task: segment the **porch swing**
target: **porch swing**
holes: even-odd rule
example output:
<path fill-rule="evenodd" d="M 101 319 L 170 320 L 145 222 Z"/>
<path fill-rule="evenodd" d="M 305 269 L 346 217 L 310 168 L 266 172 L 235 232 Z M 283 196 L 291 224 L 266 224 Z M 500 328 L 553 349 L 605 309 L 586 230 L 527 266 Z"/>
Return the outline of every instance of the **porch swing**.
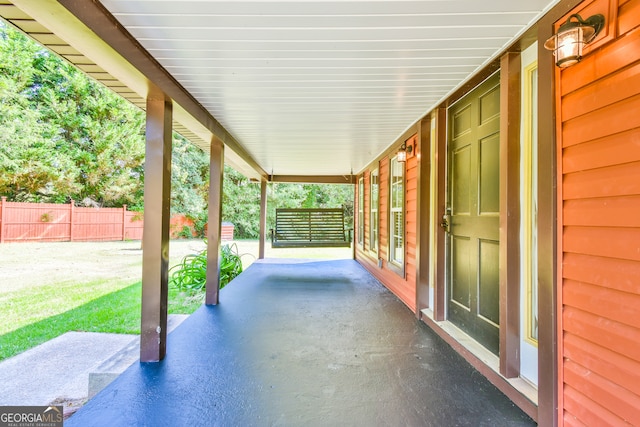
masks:
<path fill-rule="evenodd" d="M 344 220 L 344 210 L 340 208 L 276 208 L 275 229 L 270 230 L 272 248 L 313 247 L 351 247 L 351 229 L 345 229 Z"/>

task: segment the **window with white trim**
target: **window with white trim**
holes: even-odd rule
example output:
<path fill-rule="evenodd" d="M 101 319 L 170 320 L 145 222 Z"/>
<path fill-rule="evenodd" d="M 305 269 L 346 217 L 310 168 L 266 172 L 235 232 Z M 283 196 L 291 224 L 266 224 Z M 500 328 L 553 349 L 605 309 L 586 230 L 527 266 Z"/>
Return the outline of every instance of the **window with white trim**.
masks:
<path fill-rule="evenodd" d="M 404 175 L 404 162 L 399 162 L 397 158 L 393 158 L 390 163 L 390 203 L 389 244 L 390 248 L 389 253 L 389 261 L 394 264 L 400 267 L 404 266 L 404 194 L 405 190 Z"/>
<path fill-rule="evenodd" d="M 375 252 L 378 248 L 379 230 L 379 213 L 378 209 L 379 203 L 379 170 L 376 169 L 370 173 L 370 237 L 370 250 Z"/>

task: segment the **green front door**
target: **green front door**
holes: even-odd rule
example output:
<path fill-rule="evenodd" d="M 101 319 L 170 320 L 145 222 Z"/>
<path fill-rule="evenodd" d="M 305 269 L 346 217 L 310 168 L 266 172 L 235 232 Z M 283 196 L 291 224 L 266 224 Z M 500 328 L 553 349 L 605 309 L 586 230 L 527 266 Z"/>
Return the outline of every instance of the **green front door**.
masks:
<path fill-rule="evenodd" d="M 499 159 L 500 98 L 499 72 L 449 108 L 448 170 L 449 174 L 448 198 L 449 226 L 447 255 L 448 273 L 448 319 L 494 353 L 498 355 L 499 347 Z"/>

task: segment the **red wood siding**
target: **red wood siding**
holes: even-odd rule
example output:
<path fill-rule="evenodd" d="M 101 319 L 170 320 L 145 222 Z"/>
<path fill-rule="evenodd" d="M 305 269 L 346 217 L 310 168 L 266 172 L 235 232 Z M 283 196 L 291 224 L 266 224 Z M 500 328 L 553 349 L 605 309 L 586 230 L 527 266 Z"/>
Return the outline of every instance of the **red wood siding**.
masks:
<path fill-rule="evenodd" d="M 369 184 L 370 172 L 378 166 L 373 164 L 365 174 L 365 247 L 363 251 L 359 246 L 356 251 L 356 259 L 375 276 L 414 312 L 416 308 L 416 266 L 417 228 L 418 160 L 416 156 L 407 158 L 405 173 L 405 273 L 403 277 L 387 265 L 388 255 L 389 233 L 388 215 L 389 207 L 389 157 L 384 157 L 379 164 L 379 197 L 380 201 L 379 212 L 379 256 L 382 261 L 382 266 L 378 266 L 378 261 L 373 253 L 369 251 L 368 226 L 368 205 L 370 198 L 370 188 Z M 414 146 L 413 152 L 416 153 L 417 141 L 417 135 L 413 135 L 406 143 Z"/>
<path fill-rule="evenodd" d="M 614 28 L 605 36 L 609 39 L 601 43 L 577 65 L 558 72 L 560 161 L 559 184 L 562 208 L 560 245 L 561 293 L 560 355 L 561 365 L 560 392 L 562 405 L 561 418 L 565 425 L 640 425 L 640 52 L 640 0 L 596 0 L 588 3 L 587 11 L 578 10 L 585 18 L 596 11 L 605 14 L 608 28 Z"/>
<path fill-rule="evenodd" d="M 418 163 L 417 156 L 408 157 L 406 164 L 405 183 L 405 272 L 406 280 L 404 285 L 407 297 L 411 299 L 410 307 L 415 311 L 416 297 L 416 281 L 417 261 L 416 257 L 417 249 L 417 212 L 418 190 Z M 417 135 L 415 135 L 406 143 L 413 146 L 413 153 L 416 153 L 417 147 Z"/>

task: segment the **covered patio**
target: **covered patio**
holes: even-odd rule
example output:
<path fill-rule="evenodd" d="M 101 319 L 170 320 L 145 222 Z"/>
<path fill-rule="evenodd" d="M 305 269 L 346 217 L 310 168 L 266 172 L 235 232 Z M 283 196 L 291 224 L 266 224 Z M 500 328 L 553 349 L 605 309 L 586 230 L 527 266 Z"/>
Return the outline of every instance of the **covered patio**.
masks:
<path fill-rule="evenodd" d="M 140 360 L 69 420 L 69 425 L 518 425 L 561 423 L 557 315 L 556 203 L 553 75 L 552 54 L 542 46 L 565 14 L 579 5 L 579 0 L 342 1 L 114 0 L 0 0 L 0 16 L 146 112 L 145 213 Z M 175 130 L 210 155 L 208 262 L 205 306 L 167 338 L 168 259 L 172 136 Z M 265 259 L 268 186 L 276 183 L 340 184 L 354 186 L 354 226 L 351 261 L 278 263 Z M 219 276 L 224 164 L 232 167 L 260 186 L 259 261 L 220 293 Z M 493 235 L 474 238 L 468 246 L 486 251 L 454 250 L 452 229 L 458 204 L 462 213 L 491 218 Z M 493 124 L 471 151 L 452 149 L 455 133 L 473 135 L 484 122 Z M 454 159 L 472 187 L 487 182 L 486 193 L 452 190 Z M 484 323 L 490 326 L 490 349 L 472 336 Z M 456 295 L 453 278 L 465 284 L 482 276 L 484 287 L 475 282 Z M 456 319 L 449 315 L 457 305 L 475 315 Z M 634 1 L 624 0 L 630 16 Z M 456 110 L 463 100 L 473 107 Z M 484 121 L 464 127 L 474 117 Z"/>
<path fill-rule="evenodd" d="M 134 364 L 64 424 L 70 426 L 143 426 L 321 425 L 494 426 L 525 426 L 536 424 L 411 312 L 390 292 L 353 260 L 316 261 L 268 259 L 255 263 L 220 292 L 221 305 L 203 306 L 168 337 L 170 349 L 162 362 Z"/>

